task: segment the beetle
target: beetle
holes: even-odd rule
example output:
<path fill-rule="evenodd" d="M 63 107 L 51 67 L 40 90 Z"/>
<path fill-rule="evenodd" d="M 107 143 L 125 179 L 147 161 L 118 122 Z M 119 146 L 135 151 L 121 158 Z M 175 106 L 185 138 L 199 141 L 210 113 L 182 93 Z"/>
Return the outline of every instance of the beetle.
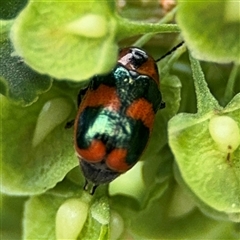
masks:
<path fill-rule="evenodd" d="M 96 188 L 101 184 L 109 183 L 123 173 L 127 171 L 134 166 L 142 154 L 147 144 L 152 131 L 155 115 L 158 110 L 165 107 L 159 88 L 159 74 L 156 62 L 153 58 L 142 49 L 135 47 L 128 47 L 120 50 L 116 66 L 108 73 L 104 75 L 96 75 L 91 78 L 89 85 L 82 97 L 84 91 L 80 91 L 79 98 L 81 99 L 76 117 L 74 123 L 74 144 L 76 153 L 79 160 L 82 171 L 86 181 L 84 187 L 85 191 L 88 189 L 89 183 L 94 184 L 90 190 L 90 194 L 94 193 Z M 156 61 L 158 61 L 176 49 L 175 48 Z"/>

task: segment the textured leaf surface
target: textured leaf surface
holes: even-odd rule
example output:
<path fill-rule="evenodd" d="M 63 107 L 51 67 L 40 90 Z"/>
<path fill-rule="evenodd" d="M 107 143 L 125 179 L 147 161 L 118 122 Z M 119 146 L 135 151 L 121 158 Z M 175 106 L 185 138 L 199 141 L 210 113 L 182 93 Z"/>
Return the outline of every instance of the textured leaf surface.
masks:
<path fill-rule="evenodd" d="M 107 1 L 92 1 L 91 3 L 80 0 L 74 2 L 70 1 L 43 1 L 30 1 L 27 6 L 18 17 L 15 22 L 12 30 L 12 39 L 16 50 L 32 68 L 43 74 L 47 73 L 59 79 L 85 80 L 95 74 L 108 71 L 112 67 L 117 56 L 117 45 L 114 43 L 115 23 L 111 6 Z"/>
<path fill-rule="evenodd" d="M 16 106 L 10 103 L 5 97 L 1 96 L 1 128 L 0 141 L 2 144 L 1 148 L 2 164 L 1 170 L 2 184 L 2 191 L 9 194 L 25 195 L 28 194 L 38 194 L 44 192 L 48 189 L 53 187 L 58 181 L 62 180 L 69 170 L 78 165 L 77 159 L 75 157 L 72 142 L 72 131 L 64 129 L 68 117 L 73 107 L 67 100 L 60 100 L 55 96 L 56 92 L 52 91 L 46 95 L 42 96 L 37 103 L 25 108 Z M 44 123 L 37 123 L 40 113 L 45 104 L 46 100 L 51 101 L 57 99 L 58 105 L 55 101 L 55 110 L 45 113 L 49 117 L 45 117 Z M 41 124 L 42 131 L 35 133 L 37 125 Z M 61 118 L 61 123 L 57 122 L 55 118 Z M 37 138 L 33 146 L 33 137 Z M 35 136 L 41 133 L 41 137 Z M 50 127 L 46 128 L 47 124 Z"/>
<path fill-rule="evenodd" d="M 208 90 L 198 61 L 190 57 L 192 65 L 193 72 L 198 102 L 198 114 L 193 114 L 181 113 L 172 118 L 169 122 L 169 143 L 174 154 L 182 177 L 191 190 L 196 194 L 201 201 L 218 211 L 228 213 L 231 220 L 231 215 L 238 214 L 237 220 L 240 216 L 240 184 L 240 150 L 239 146 L 234 152 L 222 152 L 209 132 L 209 123 L 211 118 L 215 116 L 219 116 L 223 115 L 232 118 L 240 128 L 239 118 L 240 114 L 240 94 L 236 95 L 228 105 L 224 108 L 218 105 L 215 99 Z"/>
<path fill-rule="evenodd" d="M 240 43 L 239 38 L 240 34 L 239 30 L 240 24 L 240 17 L 239 13 L 240 9 L 239 1 L 217 0 L 219 1 L 179 1 L 179 9 L 177 15 L 177 21 L 182 31 L 182 34 L 187 45 L 191 51 L 193 56 L 201 60 L 223 63 L 232 62 L 240 63 Z"/>

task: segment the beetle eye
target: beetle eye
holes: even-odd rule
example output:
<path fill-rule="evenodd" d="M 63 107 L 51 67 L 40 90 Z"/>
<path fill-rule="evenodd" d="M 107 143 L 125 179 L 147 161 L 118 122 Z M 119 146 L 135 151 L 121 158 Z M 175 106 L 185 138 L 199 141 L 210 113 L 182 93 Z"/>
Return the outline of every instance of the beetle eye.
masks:
<path fill-rule="evenodd" d="M 148 60 L 148 55 L 143 51 L 139 49 L 133 48 L 135 49 L 131 49 L 132 57 L 131 61 L 133 65 L 137 68 L 139 67 Z"/>

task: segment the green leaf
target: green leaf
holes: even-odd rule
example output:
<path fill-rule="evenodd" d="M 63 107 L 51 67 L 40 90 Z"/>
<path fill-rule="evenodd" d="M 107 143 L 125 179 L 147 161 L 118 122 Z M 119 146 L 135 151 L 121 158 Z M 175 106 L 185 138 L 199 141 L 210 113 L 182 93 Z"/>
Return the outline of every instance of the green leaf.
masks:
<path fill-rule="evenodd" d="M 47 73 L 59 79 L 85 80 L 95 74 L 105 72 L 112 68 L 117 57 L 117 46 L 115 42 L 115 34 L 116 22 L 113 17 L 112 4 L 107 1 L 92 1 L 91 3 L 80 0 L 74 2 L 70 1 L 58 2 L 60 1 L 47 1 L 43 0 L 38 2 L 30 1 L 27 6 L 18 17 L 15 22 L 12 31 L 12 37 L 15 49 L 33 69 L 43 74 Z"/>
<path fill-rule="evenodd" d="M 73 187 L 62 189 L 62 194 L 65 190 L 66 195 L 53 194 L 54 190 L 39 196 L 31 197 L 27 203 L 26 202 L 24 217 L 24 239 L 57 239 L 64 239 L 68 238 L 73 239 L 108 239 L 109 235 L 110 214 L 108 198 L 104 197 L 94 197 L 85 192 L 80 195 L 78 190 L 73 183 Z M 73 195 L 69 196 L 69 189 L 73 191 Z"/>
<path fill-rule="evenodd" d="M 61 189 L 62 195 L 57 193 L 57 191 L 50 191 L 44 194 L 37 196 L 31 197 L 27 203 L 26 203 L 24 215 L 24 220 L 23 224 L 24 228 L 24 239 L 37 239 L 41 238 L 46 239 L 56 239 L 56 237 L 63 238 L 65 234 L 69 234 L 67 238 L 73 237 L 71 238 L 76 240 L 79 234 L 76 232 L 81 232 L 84 225 L 89 214 L 88 210 L 92 203 L 99 200 L 94 200 L 92 196 L 85 192 L 80 193 L 78 188 L 74 184 L 70 185 L 69 184 L 67 189 L 65 184 L 62 189 L 59 185 L 58 190 Z M 69 195 L 69 189 L 72 192 Z M 66 227 L 68 223 L 70 226 Z"/>
<path fill-rule="evenodd" d="M 23 225 L 24 230 L 23 239 L 47 239 L 51 240 L 52 239 L 56 239 L 55 226 L 55 220 L 57 211 L 61 205 L 66 199 L 65 198 L 55 197 L 51 195 L 45 194 L 44 195 L 32 197 L 28 200 L 25 206 L 24 218 Z"/>
<path fill-rule="evenodd" d="M 0 20 L 0 41 L 1 45 L 3 41 L 4 42 L 7 38 L 8 40 L 8 36 L 13 23 L 14 23 L 14 20 Z"/>
<path fill-rule="evenodd" d="M 207 217 L 196 209 L 192 209 L 192 201 L 189 203 L 189 197 L 185 195 L 180 198 L 175 199 L 175 194 L 179 194 L 175 185 L 171 184 L 169 188 L 161 198 L 154 201 L 145 209 L 137 212 L 129 216 L 125 221 L 129 221 L 129 218 L 131 218 L 130 232 L 134 239 L 220 239 L 238 239 L 233 234 L 235 224 L 223 221 L 217 221 Z M 184 206 L 180 215 L 172 214 L 174 210 L 172 204 L 175 203 L 176 207 L 183 203 Z M 187 210 L 188 205 L 191 205 L 191 209 Z"/>
<path fill-rule="evenodd" d="M 41 96 L 37 103 L 25 108 L 11 104 L 5 97 L 1 96 L 1 125 L 0 140 L 2 144 L 1 148 L 2 164 L 1 168 L 2 186 L 2 191 L 9 194 L 25 195 L 28 194 L 39 194 L 56 185 L 57 182 L 61 181 L 68 172 L 73 168 L 79 164 L 74 154 L 72 138 L 72 131 L 64 128 L 68 118 L 73 108 L 73 104 L 64 94 L 54 87 L 48 93 Z"/>
<path fill-rule="evenodd" d="M 42 75 L 38 74 L 32 70 L 18 57 L 14 55 L 14 50 L 10 41 L 7 37 L 5 39 L 4 35 L 7 35 L 8 30 L 7 29 L 9 24 L 11 25 L 11 21 L 7 21 L 5 26 L 7 31 L 2 31 L 2 36 L 5 40 L 1 42 L 0 51 L 1 49 L 0 62 L 0 93 L 8 97 L 10 100 L 19 105 L 26 106 L 31 104 L 38 99 L 39 95 L 49 90 L 52 85 L 52 80 L 47 76 Z"/>
<path fill-rule="evenodd" d="M 69 180 L 66 176 L 61 182 L 57 183 L 57 185 L 53 188 L 49 190 L 48 191 L 49 194 L 59 197 L 67 198 L 78 197 L 84 192 L 80 190 L 83 190 L 84 181 L 82 178 L 82 182 L 80 185 Z M 74 168 L 74 169 L 78 168 L 78 175 L 83 178 L 79 168 L 79 165 L 78 167 Z"/>
<path fill-rule="evenodd" d="M 198 113 L 194 114 L 181 113 L 172 118 L 169 122 L 168 130 L 169 132 L 169 143 L 173 152 L 183 180 L 197 197 L 208 206 L 218 211 L 222 211 L 228 215 L 230 220 L 239 221 L 240 211 L 239 185 L 240 177 L 240 150 L 239 146 L 234 152 L 219 149 L 219 142 L 216 142 L 216 136 L 212 137 L 209 128 L 209 124 L 212 118 L 219 116 L 229 116 L 237 125 L 240 128 L 239 118 L 240 114 L 240 94 L 236 95 L 228 105 L 224 108 L 220 107 L 217 102 L 208 89 L 198 61 L 190 57 L 197 97 L 198 105 Z M 228 143 L 230 147 L 233 142 L 230 138 Z"/>
<path fill-rule="evenodd" d="M 91 239 L 95 239 L 104 240 L 109 238 L 109 232 L 110 216 L 110 212 L 108 200 L 106 197 L 102 197 L 104 198 L 99 198 L 94 201 L 90 209 L 89 213 L 89 217 L 78 239 L 85 240 Z"/>
<path fill-rule="evenodd" d="M 221 211 L 219 211 L 211 207 L 202 201 L 201 200 L 190 188 L 187 184 L 182 177 L 178 167 L 176 163 L 174 165 L 174 175 L 181 188 L 185 190 L 183 191 L 186 192 L 188 197 L 190 198 L 191 203 L 195 204 L 201 211 L 203 213 L 207 216 L 218 221 L 228 221 L 229 223 L 229 220 L 233 222 L 238 222 L 239 216 L 239 214 L 237 213 L 231 214 L 231 215 L 225 212 Z"/>
<path fill-rule="evenodd" d="M 201 60 L 218 62 L 220 63 L 233 62 L 240 63 L 240 56 L 239 27 L 240 23 L 239 10 L 239 2 L 237 1 L 220 0 L 216 1 L 179 1 L 179 8 L 177 14 L 177 21 L 182 32 L 181 32 L 185 41 L 193 56 Z"/>
<path fill-rule="evenodd" d="M 158 24 L 133 22 L 118 16 L 113 8 L 113 1 L 101 1 L 93 0 L 90 5 L 87 1 L 80 0 L 73 2 L 68 0 L 63 2 L 42 0 L 37 2 L 30 1 L 27 6 L 16 19 L 12 29 L 12 39 L 17 52 L 31 68 L 43 74 L 48 74 L 58 79 L 67 79 L 76 81 L 85 80 L 96 74 L 105 73 L 111 69 L 116 61 L 118 49 L 117 41 L 129 37 L 149 32 L 179 32 L 179 27 L 175 24 Z"/>
<path fill-rule="evenodd" d="M 172 154 L 170 151 L 169 147 L 167 145 L 158 151 L 158 156 L 156 153 L 155 159 L 150 159 L 153 161 L 146 161 L 143 167 L 142 173 L 145 185 L 145 192 L 144 196 L 141 200 L 141 204 L 142 208 L 144 208 L 160 198 L 168 188 L 169 187 L 169 183 L 172 178 L 173 174 L 172 172 L 173 158 Z"/>
<path fill-rule="evenodd" d="M 21 225 L 22 227 L 23 208 L 26 198 L 20 197 L 11 197 L 6 195 L 0 194 L 1 202 L 0 208 L 1 216 L 1 220 L 0 231 L 1 239 L 21 239 L 22 234 L 22 230 Z"/>
<path fill-rule="evenodd" d="M 15 17 L 23 7 L 27 4 L 27 0 L 9 0 L 7 1 L 2 1 L 1 3 L 0 14 L 0 18 L 3 19 L 11 19 Z"/>
<path fill-rule="evenodd" d="M 138 200 L 141 201 L 141 200 L 145 193 L 146 189 L 144 185 L 142 173 L 143 162 L 141 161 L 140 161 L 131 169 L 125 173 L 121 175 L 116 179 L 112 182 L 110 183 L 109 188 L 109 194 L 112 196 L 119 194 L 123 194 L 124 195 L 129 196 Z M 127 183 L 131 182 L 131 184 Z"/>

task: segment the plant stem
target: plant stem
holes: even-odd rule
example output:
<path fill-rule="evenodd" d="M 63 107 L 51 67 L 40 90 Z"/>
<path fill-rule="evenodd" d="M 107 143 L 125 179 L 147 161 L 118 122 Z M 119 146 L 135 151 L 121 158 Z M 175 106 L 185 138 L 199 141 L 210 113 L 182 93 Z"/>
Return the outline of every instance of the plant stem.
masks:
<path fill-rule="evenodd" d="M 145 43 L 149 41 L 152 37 L 156 35 L 156 33 L 148 33 L 138 39 L 133 45 L 139 47 L 143 46 Z M 173 20 L 175 14 L 177 10 L 177 7 L 176 7 L 173 9 L 161 19 L 158 23 L 159 24 L 164 24 L 172 20 Z"/>
<path fill-rule="evenodd" d="M 180 28 L 175 24 L 168 24 L 150 23 L 133 21 L 117 16 L 118 20 L 117 22 L 118 32 L 117 40 L 119 41 L 119 40 L 138 35 L 143 34 L 153 34 L 152 36 L 157 33 L 167 33 L 180 32 Z"/>
<path fill-rule="evenodd" d="M 218 110 L 221 109 L 217 101 L 211 93 L 209 89 L 200 65 L 199 61 L 194 58 L 189 54 L 193 76 L 195 88 L 196 95 L 197 99 L 197 103 L 198 113 L 207 113 L 214 110 Z"/>
<path fill-rule="evenodd" d="M 237 76 L 238 71 L 239 67 L 237 64 L 234 64 L 231 72 L 225 89 L 224 100 L 224 104 L 226 104 L 232 99 L 234 92 L 234 87 Z"/>
<path fill-rule="evenodd" d="M 173 53 L 169 58 L 167 61 L 166 65 L 165 63 L 164 65 L 161 69 L 161 77 L 164 77 L 168 72 L 169 74 L 170 69 L 173 65 L 178 59 L 186 50 L 186 46 L 184 45 L 180 47 L 175 51 Z"/>

